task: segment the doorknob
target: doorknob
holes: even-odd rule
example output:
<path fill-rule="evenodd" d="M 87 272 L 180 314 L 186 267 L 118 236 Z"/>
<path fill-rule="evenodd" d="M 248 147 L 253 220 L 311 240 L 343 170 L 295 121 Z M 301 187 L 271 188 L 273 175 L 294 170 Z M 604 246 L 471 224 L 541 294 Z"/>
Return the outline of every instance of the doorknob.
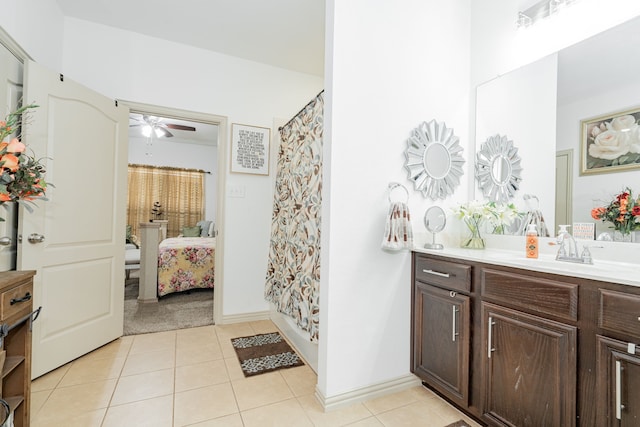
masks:
<path fill-rule="evenodd" d="M 40 243 L 44 241 L 45 239 L 45 237 L 43 235 L 35 233 L 33 233 L 28 236 L 28 241 L 31 243 Z"/>
<path fill-rule="evenodd" d="M 0 238 L 0 246 L 10 246 L 12 242 L 12 240 L 10 237 L 6 236 Z"/>

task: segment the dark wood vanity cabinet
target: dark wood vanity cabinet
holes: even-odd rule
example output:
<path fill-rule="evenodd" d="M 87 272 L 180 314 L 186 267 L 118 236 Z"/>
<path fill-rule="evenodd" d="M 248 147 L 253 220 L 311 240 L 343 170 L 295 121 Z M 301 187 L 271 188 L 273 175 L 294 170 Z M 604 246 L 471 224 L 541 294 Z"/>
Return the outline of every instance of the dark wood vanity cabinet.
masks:
<path fill-rule="evenodd" d="M 483 382 L 485 395 L 484 404 L 484 419 L 498 426 L 575 426 L 576 372 L 576 328 L 571 326 L 489 303 L 482 302 L 482 317 L 485 324 L 483 342 L 488 353 L 483 354 L 484 366 Z"/>
<path fill-rule="evenodd" d="M 469 296 L 471 279 L 471 267 L 460 264 L 430 259 L 423 257 L 414 257 L 414 284 L 412 291 L 412 337 L 411 368 L 413 373 L 452 401 L 463 407 L 468 406 L 471 326 L 470 322 L 471 300 Z"/>
<path fill-rule="evenodd" d="M 597 335 L 597 393 L 599 397 L 597 402 L 598 426 L 614 426 L 635 427 L 640 426 L 640 346 L 629 351 L 629 343 Z"/>
<path fill-rule="evenodd" d="M 441 393 L 445 394 L 453 401 L 465 407 L 468 403 L 469 355 L 470 330 L 469 319 L 470 312 L 469 297 L 455 292 L 442 289 L 428 284 L 418 283 L 415 287 L 415 328 L 421 332 L 414 337 L 414 346 L 412 367 L 414 373 L 437 388 Z"/>
<path fill-rule="evenodd" d="M 577 317 L 578 285 L 561 282 L 519 272 L 505 271 L 489 267 L 482 267 L 480 277 L 482 316 L 483 369 L 482 379 L 484 396 L 483 419 L 497 426 L 574 426 L 576 422 L 576 397 Z"/>
<path fill-rule="evenodd" d="M 480 422 L 492 426 L 640 426 L 640 287 L 631 286 L 462 260 L 435 254 L 413 252 L 411 369 L 424 383 Z"/>
<path fill-rule="evenodd" d="M 596 335 L 596 368 L 597 372 L 596 385 L 598 398 L 597 405 L 598 426 L 640 426 L 640 296 L 614 290 L 600 289 L 598 293 L 599 308 L 598 313 L 598 325 L 601 333 Z"/>

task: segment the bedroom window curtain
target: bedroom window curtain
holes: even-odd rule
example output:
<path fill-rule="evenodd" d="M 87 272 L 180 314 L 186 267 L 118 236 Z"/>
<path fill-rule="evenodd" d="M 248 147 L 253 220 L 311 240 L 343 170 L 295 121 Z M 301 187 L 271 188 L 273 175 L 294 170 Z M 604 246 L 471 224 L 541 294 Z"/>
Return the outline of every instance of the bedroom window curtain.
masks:
<path fill-rule="evenodd" d="M 317 342 L 319 330 L 320 237 L 321 215 L 323 118 L 323 96 L 322 92 L 295 117 L 280 129 L 280 145 L 277 163 L 270 245 L 265 291 L 265 298 L 275 304 L 277 310 L 293 318 L 299 327 L 309 333 L 311 341 Z"/>
<path fill-rule="evenodd" d="M 151 211 L 154 202 L 160 202 L 162 214 L 156 219 L 168 220 L 167 227 L 167 237 L 174 237 L 179 235 L 183 227 L 195 226 L 197 222 L 204 219 L 204 171 L 166 167 L 159 167 L 143 165 L 128 165 L 128 197 L 127 224 L 132 226 L 132 234 L 139 236 L 138 231 L 140 223 L 155 219 Z"/>

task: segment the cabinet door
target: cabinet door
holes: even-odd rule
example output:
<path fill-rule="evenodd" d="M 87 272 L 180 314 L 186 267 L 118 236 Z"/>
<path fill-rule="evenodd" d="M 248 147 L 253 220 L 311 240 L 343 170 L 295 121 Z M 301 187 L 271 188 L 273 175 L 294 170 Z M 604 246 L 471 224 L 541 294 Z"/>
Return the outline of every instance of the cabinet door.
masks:
<path fill-rule="evenodd" d="M 483 302 L 482 306 L 483 320 L 483 350 L 484 368 L 483 379 L 485 390 L 484 418 L 492 425 L 505 426 L 576 426 L 576 331 L 575 327 Z"/>
<path fill-rule="evenodd" d="M 449 291 L 420 283 L 415 284 L 414 314 L 413 361 L 412 371 L 430 385 L 450 398 L 454 402 L 466 408 L 468 401 L 470 324 L 469 319 L 469 312 L 470 300 L 468 296 L 458 294 L 454 291 Z"/>
<path fill-rule="evenodd" d="M 597 342 L 597 395 L 601 397 L 598 401 L 597 414 L 599 426 L 633 427 L 640 426 L 640 346 L 636 347 L 627 343 L 598 335 L 596 338 Z"/>

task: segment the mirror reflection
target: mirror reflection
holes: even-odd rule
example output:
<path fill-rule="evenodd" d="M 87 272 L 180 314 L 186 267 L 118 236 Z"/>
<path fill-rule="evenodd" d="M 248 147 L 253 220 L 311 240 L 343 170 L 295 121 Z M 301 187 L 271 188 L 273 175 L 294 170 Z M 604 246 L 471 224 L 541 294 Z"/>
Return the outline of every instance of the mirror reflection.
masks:
<path fill-rule="evenodd" d="M 504 203 L 513 198 L 520 185 L 522 168 L 520 165 L 520 158 L 518 154 L 518 149 L 514 146 L 513 141 L 509 140 L 506 136 L 496 135 L 487 139 L 481 146 L 477 153 L 476 160 L 476 177 L 479 187 L 482 191 L 485 198 L 492 202 Z"/>
<path fill-rule="evenodd" d="M 520 193 L 536 194 L 540 201 L 540 211 L 544 214 L 551 232 L 555 234 L 558 224 L 596 223 L 596 234 L 612 231 L 612 223 L 594 220 L 590 214 L 592 209 L 609 203 L 613 197 L 627 187 L 631 187 L 635 195 L 640 193 L 640 182 L 637 178 L 638 171 L 621 170 L 581 176 L 580 169 L 584 149 L 580 133 L 580 121 L 608 114 L 640 107 L 640 55 L 629 54 L 640 51 L 640 17 L 634 19 L 512 72 L 499 77 L 478 87 L 476 111 L 476 142 L 482 141 L 494 132 L 504 132 L 519 143 L 524 167 L 522 187 L 514 200 L 517 206 L 524 208 L 525 204 Z M 492 164 L 492 175 L 499 183 L 503 178 L 501 160 Z M 556 165 L 557 178 L 549 166 Z"/>
<path fill-rule="evenodd" d="M 491 174 L 494 181 L 498 185 L 505 185 L 511 172 L 511 166 L 507 158 L 501 155 L 496 157 L 493 161 Z"/>

